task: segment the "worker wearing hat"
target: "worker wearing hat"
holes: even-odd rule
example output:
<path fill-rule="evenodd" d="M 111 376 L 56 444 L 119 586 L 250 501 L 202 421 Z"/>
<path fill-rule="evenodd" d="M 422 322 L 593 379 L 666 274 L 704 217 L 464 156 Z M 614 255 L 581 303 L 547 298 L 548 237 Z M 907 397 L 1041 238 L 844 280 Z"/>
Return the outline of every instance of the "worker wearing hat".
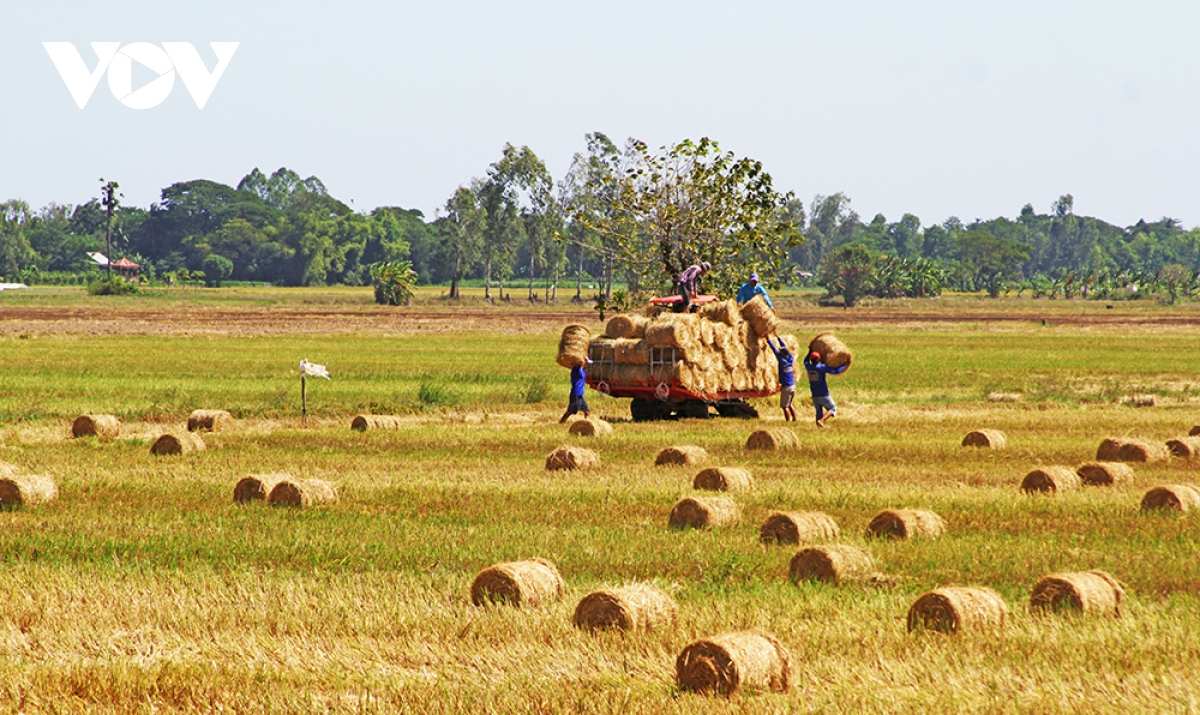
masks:
<path fill-rule="evenodd" d="M 736 298 L 738 305 L 743 305 L 754 299 L 756 295 L 761 295 L 768 306 L 773 310 L 775 309 L 766 291 L 760 284 L 760 279 L 758 273 L 751 273 L 749 281 L 743 284 L 738 291 Z"/>
<path fill-rule="evenodd" d="M 678 287 L 682 301 L 678 306 L 678 312 L 690 312 L 692 308 L 692 298 L 698 293 L 700 278 L 711 269 L 711 264 L 706 261 L 699 264 L 690 266 L 681 273 L 678 280 Z"/>

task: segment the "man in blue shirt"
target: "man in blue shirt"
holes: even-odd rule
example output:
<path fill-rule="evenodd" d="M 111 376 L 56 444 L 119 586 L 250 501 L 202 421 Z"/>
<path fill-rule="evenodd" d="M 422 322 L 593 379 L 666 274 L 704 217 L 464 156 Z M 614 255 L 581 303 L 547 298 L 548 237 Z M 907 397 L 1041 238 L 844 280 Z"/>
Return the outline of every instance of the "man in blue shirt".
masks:
<path fill-rule="evenodd" d="M 570 416 L 581 412 L 585 418 L 590 418 L 590 411 L 584 396 L 586 385 L 586 365 L 578 365 L 571 370 L 571 390 L 567 410 L 561 418 L 560 423 L 565 423 Z M 586 364 L 591 364 L 592 360 L 586 359 Z"/>
<path fill-rule="evenodd" d="M 838 368 L 831 368 L 821 361 L 820 354 L 814 351 L 805 359 L 804 364 L 807 371 L 812 399 L 816 412 L 816 423 L 818 427 L 825 427 L 827 419 L 836 416 L 836 405 L 830 395 L 825 376 L 841 374 L 850 366 L 850 361 Z M 828 414 L 823 413 L 827 408 Z"/>
<path fill-rule="evenodd" d="M 793 421 L 797 419 L 792 404 L 795 393 L 794 370 L 794 357 L 781 338 L 778 349 L 768 335 L 767 340 L 768 344 L 777 357 L 778 365 L 779 382 L 781 387 L 780 396 L 780 406 L 784 414 L 785 421 Z"/>
<path fill-rule="evenodd" d="M 757 295 L 761 295 L 769 307 L 774 310 L 773 304 L 764 288 L 759 283 L 759 277 L 757 273 L 752 273 L 748 282 L 743 284 L 740 288 L 736 296 L 737 305 L 743 305 L 751 301 Z"/>

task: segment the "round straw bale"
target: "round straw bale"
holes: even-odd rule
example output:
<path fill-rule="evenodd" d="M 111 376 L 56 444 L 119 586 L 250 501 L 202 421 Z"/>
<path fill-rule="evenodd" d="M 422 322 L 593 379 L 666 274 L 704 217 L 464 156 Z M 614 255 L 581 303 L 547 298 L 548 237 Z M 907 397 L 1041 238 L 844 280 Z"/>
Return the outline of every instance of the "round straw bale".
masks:
<path fill-rule="evenodd" d="M 955 633 L 969 629 L 973 630 L 1003 627 L 1007 617 L 1007 607 L 1000 595 L 992 589 L 983 587 L 950 587 L 937 589 L 923 594 L 911 605 L 907 619 L 907 625 L 910 632 L 918 628 L 923 628 L 942 632 Z"/>
<path fill-rule="evenodd" d="M 1127 440 L 1118 448 L 1115 461 L 1145 463 L 1167 460 L 1171 456 L 1166 444 L 1144 440 Z"/>
<path fill-rule="evenodd" d="M 740 323 L 742 319 L 739 307 L 735 300 L 731 299 L 723 301 L 713 302 L 705 305 L 700 308 L 699 313 L 710 321 L 722 323 L 728 326 L 735 327 Z"/>
<path fill-rule="evenodd" d="M 599 418 L 587 418 L 573 421 L 569 428 L 569 433 L 574 435 L 583 436 L 594 436 L 598 437 L 610 435 L 613 431 L 611 424 L 604 420 Z"/>
<path fill-rule="evenodd" d="M 799 447 L 799 439 L 792 430 L 784 428 L 754 431 L 748 438 L 745 449 L 750 450 L 791 450 Z"/>
<path fill-rule="evenodd" d="M 58 493 L 57 487 L 52 477 L 41 475 L 9 475 L 0 478 L 0 508 L 13 508 L 25 506 L 32 506 L 57 499 Z"/>
<path fill-rule="evenodd" d="M 630 338 L 639 339 L 644 338 L 646 326 L 650 323 L 646 317 L 634 314 L 619 314 L 611 318 L 606 325 L 605 334 L 612 338 Z"/>
<path fill-rule="evenodd" d="M 810 580 L 838 584 L 868 579 L 876 573 L 874 561 L 867 551 L 859 547 L 847 545 L 827 545 L 816 547 L 811 547 L 800 550 L 790 561 L 789 574 L 792 581 Z"/>
<path fill-rule="evenodd" d="M 1170 440 L 1166 442 L 1166 446 L 1171 454 L 1176 457 L 1193 458 L 1200 454 L 1200 436 L 1189 436 Z"/>
<path fill-rule="evenodd" d="M 698 317 L 693 314 L 683 314 L 665 313 L 647 325 L 644 338 L 647 344 L 657 347 L 673 347 L 685 349 L 691 348 L 697 345 L 698 339 L 696 321 Z"/>
<path fill-rule="evenodd" d="M 1088 571 L 1051 574 L 1043 577 L 1035 585 L 1031 593 L 1030 606 L 1032 610 L 1059 612 L 1068 610 L 1091 614 L 1120 616 L 1125 595 L 1124 589 L 1116 579 L 1104 571 L 1092 570 Z"/>
<path fill-rule="evenodd" d="M 401 428 L 403 424 L 401 416 L 389 415 L 358 414 L 354 417 L 351 423 L 351 430 L 363 432 L 370 430 L 393 430 Z"/>
<path fill-rule="evenodd" d="M 1110 486 L 1121 483 L 1126 483 L 1132 481 L 1134 477 L 1134 472 L 1130 466 L 1121 462 L 1088 462 L 1079 466 L 1076 471 L 1084 485 L 1095 486 Z"/>
<path fill-rule="evenodd" d="M 674 626 L 678 618 L 678 606 L 669 594 L 650 584 L 631 584 L 617 588 L 595 591 L 586 595 L 578 604 L 573 614 L 573 622 L 576 627 L 590 631 L 613 628 L 626 631 L 633 630 L 650 630 Z"/>
<path fill-rule="evenodd" d="M 547 456 L 544 468 L 548 471 L 586 469 L 600 465 L 600 457 L 594 450 L 578 447 L 568 447 L 564 446 L 555 450 Z"/>
<path fill-rule="evenodd" d="M 937 537 L 943 535 L 946 529 L 944 520 L 934 512 L 926 510 L 902 509 L 891 510 L 885 509 L 876 514 L 869 523 L 866 534 L 867 538 L 880 537 L 895 539 L 906 539 L 919 536 L 924 537 Z"/>
<path fill-rule="evenodd" d="M 961 444 L 965 447 L 969 446 L 991 448 L 1002 448 L 1006 446 L 1006 436 L 1002 431 L 991 429 L 983 429 L 970 432 L 963 439 Z"/>
<path fill-rule="evenodd" d="M 330 504 L 338 502 L 338 494 L 335 486 L 329 482 L 317 479 L 285 479 L 276 483 L 268 493 L 267 501 L 269 505 L 276 507 L 308 507 L 323 504 Z"/>
<path fill-rule="evenodd" d="M 514 606 L 536 607 L 560 599 L 564 588 L 564 582 L 556 566 L 550 561 L 539 558 L 519 561 L 498 563 L 483 570 L 475 577 L 470 590 L 472 603 L 477 606 L 493 603 L 504 603 Z"/>
<path fill-rule="evenodd" d="M 767 544 L 796 544 L 832 540 L 836 540 L 840 534 L 837 524 L 830 516 L 821 512 L 772 512 L 760 527 L 760 542 Z"/>
<path fill-rule="evenodd" d="M 670 513 L 668 527 L 676 529 L 694 528 L 705 529 L 735 524 L 741 520 L 741 510 L 733 500 L 727 497 L 685 497 L 675 504 Z"/>
<path fill-rule="evenodd" d="M 1185 485 L 1165 485 L 1152 488 L 1144 496 L 1140 506 L 1143 511 L 1160 510 L 1186 512 L 1192 509 L 1200 509 L 1200 489 Z"/>
<path fill-rule="evenodd" d="M 658 452 L 655 459 L 655 466 L 672 466 L 677 465 L 692 466 L 704 464 L 708 459 L 708 454 L 704 448 L 693 445 L 678 445 L 665 448 Z"/>
<path fill-rule="evenodd" d="M 15 475 L 20 471 L 17 466 L 4 462 L 0 462 L 0 476 L 4 476 Z"/>
<path fill-rule="evenodd" d="M 1096 461 L 1118 461 L 1118 453 L 1121 446 L 1125 440 L 1118 438 L 1107 438 L 1102 441 L 1097 450 Z"/>
<path fill-rule="evenodd" d="M 1120 403 L 1136 407 L 1152 407 L 1156 405 L 1156 396 L 1152 394 L 1134 394 L 1123 397 Z"/>
<path fill-rule="evenodd" d="M 1028 493 L 1037 492 L 1047 492 L 1052 493 L 1079 488 L 1082 484 L 1080 476 L 1068 467 L 1062 466 L 1047 466 L 1029 472 L 1024 478 L 1020 486 L 1021 490 Z"/>
<path fill-rule="evenodd" d="M 821 361 L 831 368 L 839 368 L 852 360 L 852 352 L 832 332 L 822 332 L 811 340 L 808 349 L 808 353 L 817 352 L 821 357 Z"/>
<path fill-rule="evenodd" d="M 72 434 L 74 438 L 93 436 L 101 438 L 115 438 L 119 436 L 120 422 L 116 416 L 105 414 L 81 415 L 74 420 L 72 426 Z"/>
<path fill-rule="evenodd" d="M 176 455 L 205 450 L 205 445 L 202 438 L 198 434 L 190 432 L 169 432 L 158 437 L 151 447 L 151 455 Z"/>
<path fill-rule="evenodd" d="M 681 652 L 676 661 L 676 682 L 680 690 L 729 696 L 741 690 L 786 692 L 790 684 L 791 656 L 787 649 L 774 637 L 762 631 L 742 631 L 727 633 L 692 642 Z"/>
<path fill-rule="evenodd" d="M 1198 426 L 1193 426 L 1189 432 L 1189 436 L 1195 436 L 1200 435 L 1200 425 L 1196 425 Z"/>
<path fill-rule="evenodd" d="M 557 363 L 566 368 L 571 369 L 585 364 L 588 354 L 588 346 L 590 339 L 590 331 L 586 326 L 578 325 L 569 325 L 563 329 L 558 346 Z"/>
<path fill-rule="evenodd" d="M 293 479 L 290 475 L 274 473 L 270 474 L 257 474 L 245 477 L 239 480 L 235 486 L 233 494 L 233 499 L 235 503 L 243 504 L 255 501 L 265 501 L 277 484 L 283 481 L 292 481 Z"/>
<path fill-rule="evenodd" d="M 754 481 L 750 471 L 744 468 L 730 467 L 714 467 L 700 471 L 693 480 L 693 488 L 706 490 L 736 492 L 749 491 L 754 488 Z"/>
<path fill-rule="evenodd" d="M 650 365 L 650 347 L 645 340 L 625 339 L 614 339 L 609 342 L 613 347 L 613 361 L 617 364 Z"/>
<path fill-rule="evenodd" d="M 777 332 L 780 322 L 774 311 L 761 296 L 756 296 L 741 307 L 741 316 L 750 326 L 756 335 L 760 337 L 771 335 Z"/>
<path fill-rule="evenodd" d="M 187 423 L 187 430 L 191 432 L 204 431 L 217 432 L 229 427 L 234 423 L 234 416 L 225 410 L 207 410 L 199 409 L 193 411 L 189 416 Z"/>

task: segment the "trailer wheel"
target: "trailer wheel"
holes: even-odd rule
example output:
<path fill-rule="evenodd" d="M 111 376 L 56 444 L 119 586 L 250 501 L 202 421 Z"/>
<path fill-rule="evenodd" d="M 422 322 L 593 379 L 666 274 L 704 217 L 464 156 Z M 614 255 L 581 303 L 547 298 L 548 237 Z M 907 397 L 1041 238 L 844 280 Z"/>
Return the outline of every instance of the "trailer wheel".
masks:
<path fill-rule="evenodd" d="M 751 405 L 741 400 L 720 402 L 716 406 L 719 415 L 723 417 L 747 419 L 755 419 L 759 417 L 757 410 Z"/>
<path fill-rule="evenodd" d="M 659 408 L 657 404 L 649 400 L 642 398 L 633 398 L 630 405 L 632 419 L 636 422 L 652 421 L 659 418 Z"/>
<path fill-rule="evenodd" d="M 685 418 L 696 418 L 703 419 L 709 417 L 709 413 L 708 404 L 702 401 L 696 400 L 688 400 L 679 405 L 676 411 L 679 416 Z"/>

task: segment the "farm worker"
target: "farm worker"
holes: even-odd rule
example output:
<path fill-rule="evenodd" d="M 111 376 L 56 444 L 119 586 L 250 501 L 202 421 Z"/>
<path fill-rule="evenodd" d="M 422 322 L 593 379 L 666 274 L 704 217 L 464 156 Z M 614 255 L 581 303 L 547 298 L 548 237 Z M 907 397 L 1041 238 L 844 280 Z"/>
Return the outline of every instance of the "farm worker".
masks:
<path fill-rule="evenodd" d="M 768 335 L 767 341 L 778 360 L 778 377 L 781 388 L 780 395 L 780 405 L 786 421 L 793 421 L 797 419 L 792 404 L 795 393 L 794 370 L 794 357 L 790 352 L 783 340 L 779 339 L 778 349 Z"/>
<path fill-rule="evenodd" d="M 739 306 L 748 303 L 757 295 L 761 295 L 768 306 L 774 311 L 773 304 L 764 288 L 759 283 L 759 277 L 757 273 L 752 273 L 748 282 L 743 284 L 740 288 L 736 296 L 736 300 Z"/>
<path fill-rule="evenodd" d="M 804 364 L 808 375 L 811 394 L 816 413 L 816 423 L 818 427 L 824 427 L 828 418 L 836 416 L 836 405 L 830 395 L 825 376 L 841 374 L 850 366 L 850 361 L 838 368 L 831 368 L 821 361 L 820 354 L 814 351 L 805 359 Z M 828 414 L 823 413 L 827 408 Z"/>
<path fill-rule="evenodd" d="M 692 305 L 692 297 L 698 293 L 700 278 L 711 269 L 711 263 L 703 262 L 697 265 L 690 266 L 681 273 L 678 280 L 678 287 L 682 300 L 677 312 L 690 312 Z"/>
<path fill-rule="evenodd" d="M 571 369 L 571 387 L 568 408 L 560 420 L 560 424 L 565 422 L 572 415 L 581 412 L 585 418 L 590 417 L 590 410 L 584 396 L 586 384 L 586 370 L 585 365 L 578 365 Z M 590 365 L 593 360 L 585 358 L 586 365 Z"/>

